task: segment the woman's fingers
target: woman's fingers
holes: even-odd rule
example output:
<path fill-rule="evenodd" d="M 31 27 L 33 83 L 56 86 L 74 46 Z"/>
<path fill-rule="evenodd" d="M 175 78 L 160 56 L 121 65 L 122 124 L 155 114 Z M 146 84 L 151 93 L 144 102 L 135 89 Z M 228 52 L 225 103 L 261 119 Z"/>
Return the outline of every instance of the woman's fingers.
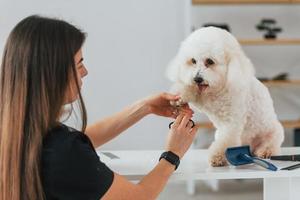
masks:
<path fill-rule="evenodd" d="M 181 121 L 181 122 L 178 128 L 183 129 L 188 127 L 188 124 L 190 121 L 191 116 L 186 114 L 185 114 Z"/>
<path fill-rule="evenodd" d="M 190 119 L 187 125 L 187 127 L 192 128 L 196 125 L 195 124 L 194 121 Z"/>
<path fill-rule="evenodd" d="M 177 116 L 180 114 L 180 110 L 176 107 L 170 107 L 170 110 L 172 110 L 172 113 Z"/>
<path fill-rule="evenodd" d="M 194 111 L 190 108 L 188 104 L 185 104 L 180 107 L 180 108 L 182 111 L 194 114 Z"/>
<path fill-rule="evenodd" d="M 191 119 L 190 118 L 186 125 L 186 127 L 190 129 L 195 127 L 195 124 L 193 120 Z M 171 129 L 171 127 L 174 123 L 176 121 L 172 121 L 174 122 L 169 123 L 169 129 Z"/>
<path fill-rule="evenodd" d="M 194 111 L 189 108 L 179 107 L 174 106 L 171 106 L 170 105 L 169 110 L 171 110 L 173 116 L 178 116 L 180 113 L 192 115 L 194 114 Z"/>
<path fill-rule="evenodd" d="M 179 114 L 176 119 L 172 126 L 173 129 L 173 127 L 176 128 L 181 124 L 183 117 L 184 119 L 184 114 Z"/>

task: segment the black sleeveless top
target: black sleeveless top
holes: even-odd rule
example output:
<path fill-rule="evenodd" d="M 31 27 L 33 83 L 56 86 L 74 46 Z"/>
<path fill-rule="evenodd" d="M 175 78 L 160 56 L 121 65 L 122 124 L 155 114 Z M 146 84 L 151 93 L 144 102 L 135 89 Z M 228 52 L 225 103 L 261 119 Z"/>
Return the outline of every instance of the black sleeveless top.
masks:
<path fill-rule="evenodd" d="M 91 142 L 85 134 L 76 130 L 61 124 L 61 125 L 51 130 L 43 140 L 41 174 L 42 182 L 46 200 L 99 200 L 107 191 L 110 187 L 113 181 L 114 174 L 105 164 L 101 162 L 93 147 Z"/>

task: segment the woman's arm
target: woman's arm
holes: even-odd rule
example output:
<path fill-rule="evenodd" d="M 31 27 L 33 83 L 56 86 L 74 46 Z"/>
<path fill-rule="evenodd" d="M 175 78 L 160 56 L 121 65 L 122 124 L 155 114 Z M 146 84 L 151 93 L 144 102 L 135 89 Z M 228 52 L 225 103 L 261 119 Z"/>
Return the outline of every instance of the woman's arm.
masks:
<path fill-rule="evenodd" d="M 95 148 L 109 141 L 131 126 L 137 122 L 145 116 L 149 114 L 154 114 L 167 117 L 171 117 L 176 118 L 178 112 L 174 106 L 170 105 L 170 101 L 176 101 L 181 97 L 166 93 L 160 93 L 162 94 L 155 95 L 136 102 L 130 106 L 126 107 L 124 110 L 95 123 L 87 127 L 85 132 L 91 140 Z M 179 112 L 193 114 L 193 111 L 186 105 L 181 108 Z"/>
<path fill-rule="evenodd" d="M 156 199 L 159 194 L 163 189 L 172 173 L 174 172 L 175 166 L 171 164 L 167 161 L 163 159 L 161 159 L 155 168 L 148 174 L 137 184 L 132 183 L 127 180 L 122 176 L 115 174 L 113 183 L 110 188 L 102 198 L 104 200 L 113 200 L 117 199 L 128 200 L 136 199 L 143 200 L 151 200 Z M 185 114 L 186 115 L 180 114 L 176 119 L 169 133 L 166 148 L 167 151 L 171 151 L 178 155 L 181 159 L 190 146 L 195 136 L 198 127 L 191 128 L 193 126 L 189 122 L 191 115 Z"/>
<path fill-rule="evenodd" d="M 102 120 L 95 123 L 91 125 L 87 126 L 86 131 L 85 133 L 88 135 L 92 142 L 94 147 L 96 148 L 109 141 L 134 124 L 138 121 L 145 116 L 150 113 L 150 109 L 149 108 L 145 103 L 144 101 L 139 101 L 127 107 L 123 110 L 111 116 L 107 117 Z"/>

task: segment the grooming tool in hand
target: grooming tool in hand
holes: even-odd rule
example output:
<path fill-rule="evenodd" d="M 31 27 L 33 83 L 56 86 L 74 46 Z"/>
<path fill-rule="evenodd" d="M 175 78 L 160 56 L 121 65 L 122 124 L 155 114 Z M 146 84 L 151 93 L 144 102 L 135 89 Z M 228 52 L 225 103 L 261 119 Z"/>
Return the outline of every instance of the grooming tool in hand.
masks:
<path fill-rule="evenodd" d="M 270 159 L 273 160 L 288 161 L 300 161 L 300 154 L 296 154 L 298 155 L 285 155 L 271 156 Z"/>
<path fill-rule="evenodd" d="M 254 163 L 266 169 L 268 169 L 272 171 L 277 171 L 277 167 L 275 166 L 271 163 L 256 157 L 254 157 L 251 155 L 250 148 L 249 146 L 241 146 L 237 147 L 233 147 L 227 148 L 227 149 L 225 153 L 227 159 L 231 164 L 236 166 L 241 165 Z"/>
<path fill-rule="evenodd" d="M 190 119 L 189 122 L 192 122 L 192 127 L 191 127 L 192 129 L 195 125 L 194 121 Z M 169 124 L 169 128 L 170 130 L 173 123 L 174 123 L 174 121 Z"/>

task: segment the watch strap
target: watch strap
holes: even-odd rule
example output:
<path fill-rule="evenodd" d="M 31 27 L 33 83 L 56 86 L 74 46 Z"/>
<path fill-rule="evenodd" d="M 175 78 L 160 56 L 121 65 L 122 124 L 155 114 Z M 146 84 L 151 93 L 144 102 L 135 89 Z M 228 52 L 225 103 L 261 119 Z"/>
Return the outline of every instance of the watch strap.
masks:
<path fill-rule="evenodd" d="M 167 152 L 163 152 L 160 157 L 159 160 L 161 160 L 163 158 L 170 163 L 175 166 L 175 170 L 177 169 L 180 163 L 180 159 L 178 155 L 177 155 L 171 151 L 165 151 Z"/>

